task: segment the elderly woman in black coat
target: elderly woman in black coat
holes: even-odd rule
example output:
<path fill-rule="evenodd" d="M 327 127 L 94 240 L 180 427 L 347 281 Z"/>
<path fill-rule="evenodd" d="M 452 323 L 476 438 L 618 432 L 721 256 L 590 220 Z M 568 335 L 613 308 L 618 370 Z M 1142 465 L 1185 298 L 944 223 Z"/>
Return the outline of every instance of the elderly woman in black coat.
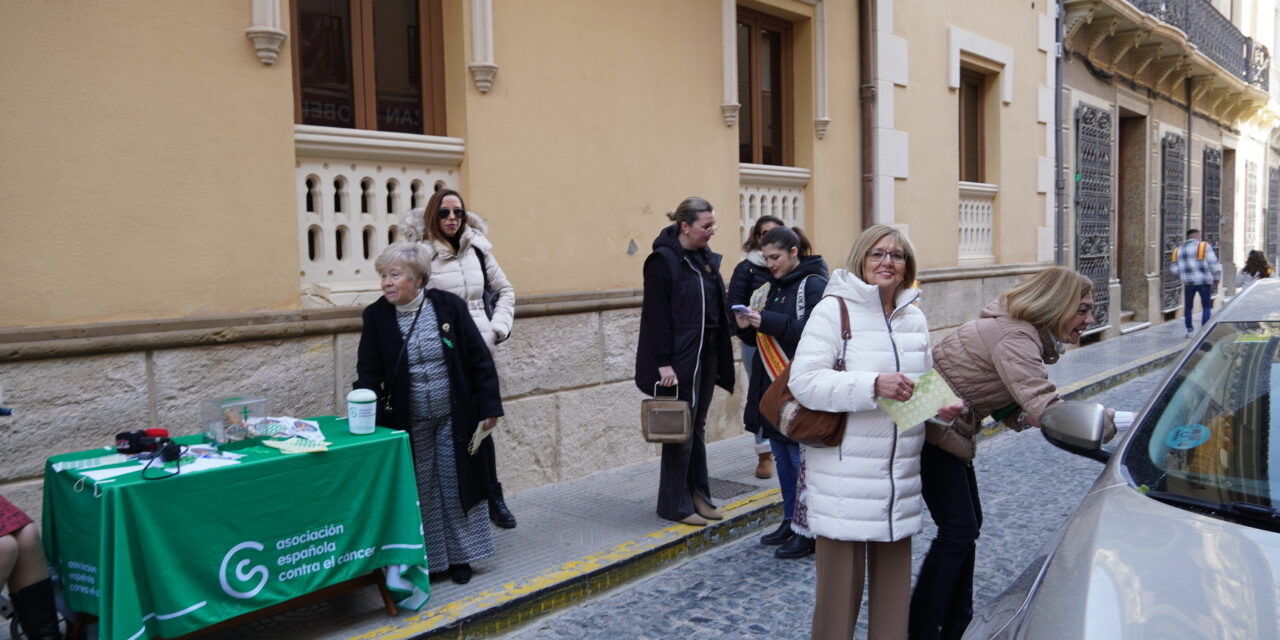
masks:
<path fill-rule="evenodd" d="M 730 335 L 736 328 L 728 312 L 724 282 L 720 273 L 721 257 L 706 246 L 718 227 L 712 206 L 701 197 L 686 198 L 668 217 L 674 222 L 662 230 L 653 243 L 653 250 L 644 263 L 644 289 L 636 363 L 635 382 L 642 392 L 653 395 L 657 386 L 673 387 L 680 398 L 691 402 L 693 430 L 689 440 L 680 444 L 663 444 L 657 512 L 662 518 L 697 526 L 723 517 L 710 501 L 704 425 L 715 385 L 732 392 L 734 384 L 734 365 Z"/>
<path fill-rule="evenodd" d="M 410 434 L 430 572 L 435 573 L 447 570 L 455 583 L 464 584 L 473 577 L 470 563 L 496 554 L 486 508 L 474 508 L 486 502 L 488 482 L 483 469 L 475 464 L 467 448 L 477 428 L 490 430 L 503 413 L 493 358 L 470 315 L 466 302 L 450 292 L 424 288 L 432 262 L 426 248 L 413 242 L 390 245 L 375 261 L 384 296 L 365 309 L 357 362 L 358 378 L 352 387 L 370 389 L 379 394 L 378 424 L 406 431 Z"/>

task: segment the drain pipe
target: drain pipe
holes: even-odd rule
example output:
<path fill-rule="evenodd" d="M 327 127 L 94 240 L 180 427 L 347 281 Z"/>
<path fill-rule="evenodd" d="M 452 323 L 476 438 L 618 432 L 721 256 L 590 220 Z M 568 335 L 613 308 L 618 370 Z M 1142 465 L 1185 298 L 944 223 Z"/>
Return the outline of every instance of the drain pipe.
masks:
<path fill-rule="evenodd" d="M 861 217 L 862 229 L 866 229 L 874 225 L 875 200 L 874 195 L 875 163 L 875 151 L 874 126 L 877 91 L 874 78 L 875 60 L 875 44 L 876 0 L 859 0 L 859 68 L 861 131 L 862 144 L 861 159 L 862 180 L 861 205 Z"/>
<path fill-rule="evenodd" d="M 1055 94 L 1055 116 L 1054 120 L 1056 145 L 1055 152 L 1056 171 L 1055 194 L 1056 201 L 1055 214 L 1055 265 L 1065 265 L 1065 224 L 1066 170 L 1064 152 L 1065 145 L 1063 97 L 1064 83 L 1065 30 L 1064 21 L 1065 9 L 1063 0 L 1058 0 L 1057 5 L 1056 33 Z"/>
<path fill-rule="evenodd" d="M 1189 74 L 1185 81 L 1186 87 L 1187 122 L 1186 163 L 1185 183 L 1186 187 L 1184 222 L 1183 235 L 1191 226 L 1192 196 L 1192 133 L 1194 108 L 1192 102 L 1192 89 L 1193 79 Z"/>

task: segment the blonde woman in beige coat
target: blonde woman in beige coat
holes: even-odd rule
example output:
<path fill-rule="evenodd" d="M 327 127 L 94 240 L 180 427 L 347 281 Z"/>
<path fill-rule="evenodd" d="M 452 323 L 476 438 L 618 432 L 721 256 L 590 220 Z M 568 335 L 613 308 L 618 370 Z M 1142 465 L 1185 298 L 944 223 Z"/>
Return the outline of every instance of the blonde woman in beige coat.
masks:
<path fill-rule="evenodd" d="M 515 296 L 514 291 L 493 253 L 492 244 L 485 235 L 488 227 L 481 217 L 465 209 L 461 194 L 451 189 L 440 189 L 433 194 L 425 207 L 412 210 L 400 227 L 405 240 L 423 242 L 431 258 L 430 275 L 425 287 L 454 293 L 465 301 L 471 316 L 490 350 L 509 337 L 512 328 Z M 499 527 L 515 528 L 516 520 L 506 505 L 497 477 L 493 437 L 484 440 L 476 454 L 477 462 L 486 469 L 489 480 L 489 511 L 492 522 Z M 497 298 L 492 319 L 485 311 L 483 297 L 486 282 Z"/>
<path fill-rule="evenodd" d="M 1057 361 L 1062 343 L 1075 344 L 1094 321 L 1093 284 L 1088 278 L 1066 267 L 1052 267 L 1013 287 L 985 307 L 978 319 L 967 322 L 932 348 L 934 366 L 964 402 L 965 408 L 948 426 L 933 420 L 926 424 L 926 441 L 919 459 L 923 498 L 939 530 L 922 564 L 910 604 L 910 640 L 960 638 L 972 617 L 972 584 L 982 513 L 972 460 L 976 451 L 976 436 L 983 420 L 989 416 L 1016 430 L 1038 425 L 1043 410 L 1062 400 L 1045 367 Z M 1113 411 L 1108 409 L 1107 441 L 1114 437 Z"/>

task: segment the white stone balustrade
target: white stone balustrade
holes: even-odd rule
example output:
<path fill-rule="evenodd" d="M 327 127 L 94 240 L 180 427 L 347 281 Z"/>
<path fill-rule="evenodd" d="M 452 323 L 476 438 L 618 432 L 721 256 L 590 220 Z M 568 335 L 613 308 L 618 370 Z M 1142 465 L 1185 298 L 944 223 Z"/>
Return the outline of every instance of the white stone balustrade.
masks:
<path fill-rule="evenodd" d="M 992 264 L 995 260 L 993 246 L 994 200 L 998 192 L 998 185 L 960 181 L 959 187 L 959 261 L 961 265 Z"/>
<path fill-rule="evenodd" d="M 747 235 L 756 220 L 765 215 L 773 215 L 783 220 L 789 226 L 804 225 L 805 215 L 805 190 L 811 175 L 810 170 L 805 168 L 750 164 L 740 164 L 739 210 L 740 216 L 740 241 L 745 243 Z"/>
<path fill-rule="evenodd" d="M 462 139 L 299 125 L 295 127 L 297 211 L 300 272 L 303 308 L 369 304 L 381 294 L 373 262 L 387 245 L 400 239 L 396 227 L 403 215 L 414 207 L 424 206 L 438 184 L 453 188 L 458 187 L 458 170 L 464 150 Z"/>

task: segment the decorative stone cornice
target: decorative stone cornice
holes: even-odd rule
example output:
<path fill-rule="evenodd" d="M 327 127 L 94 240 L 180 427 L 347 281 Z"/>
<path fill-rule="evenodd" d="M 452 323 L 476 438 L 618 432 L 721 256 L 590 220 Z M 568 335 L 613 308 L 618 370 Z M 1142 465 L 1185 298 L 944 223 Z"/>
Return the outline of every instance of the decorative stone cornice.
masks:
<path fill-rule="evenodd" d="M 254 45 L 257 54 L 264 65 L 272 65 L 278 59 L 280 47 L 288 35 L 281 29 L 280 0 L 252 0 L 252 10 L 253 24 L 245 30 L 245 35 Z"/>
<path fill-rule="evenodd" d="M 1191 104 L 1205 115 L 1228 126 L 1235 126 L 1244 119 L 1257 118 L 1269 100 L 1265 84 L 1270 62 L 1266 49 L 1245 36 L 1206 2 L 1199 0 L 1166 3 L 1155 0 L 1065 0 L 1065 32 L 1064 47 L 1068 52 L 1087 58 L 1092 65 L 1180 102 L 1186 100 L 1183 89 L 1188 78 L 1193 80 Z M 1240 94 L 1240 100 L 1224 100 L 1223 88 Z"/>
<path fill-rule="evenodd" d="M 808 183 L 812 174 L 808 168 L 742 163 L 738 165 L 740 182 L 758 185 L 804 188 Z"/>
<path fill-rule="evenodd" d="M 491 90 L 494 78 L 499 68 L 494 60 L 492 0 L 471 0 L 471 49 L 472 59 L 467 66 L 473 76 L 475 86 L 481 94 L 486 94 Z"/>
<path fill-rule="evenodd" d="M 360 332 L 362 306 L 333 307 L 333 308 L 227 314 L 188 318 L 89 324 L 51 327 L 0 329 L 0 362 L 11 362 L 163 349 L 180 348 Z M 641 289 L 610 290 L 521 296 L 515 307 L 516 319 L 639 308 L 643 298 Z"/>
<path fill-rule="evenodd" d="M 407 162 L 460 166 L 465 152 L 464 139 L 458 138 L 294 124 L 294 133 L 296 155 L 311 157 L 332 157 L 359 160 Z"/>

